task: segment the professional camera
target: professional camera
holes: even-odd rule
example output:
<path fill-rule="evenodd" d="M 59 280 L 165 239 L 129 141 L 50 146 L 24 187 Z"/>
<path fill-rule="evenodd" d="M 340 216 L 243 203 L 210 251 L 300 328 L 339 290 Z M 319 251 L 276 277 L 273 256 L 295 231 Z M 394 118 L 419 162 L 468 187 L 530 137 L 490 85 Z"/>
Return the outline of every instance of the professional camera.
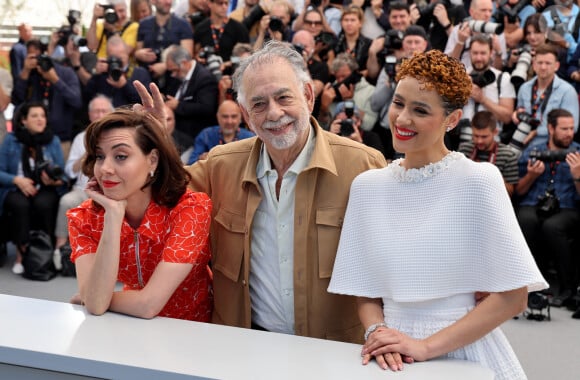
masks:
<path fill-rule="evenodd" d="M 111 79 L 116 82 L 120 79 L 124 71 L 123 68 L 123 64 L 121 59 L 117 57 L 113 56 L 109 56 L 107 60 L 108 68 L 108 74 Z"/>
<path fill-rule="evenodd" d="M 218 81 L 220 80 L 223 74 L 221 70 L 221 67 L 223 63 L 223 59 L 219 55 L 215 54 L 210 54 L 206 59 L 206 66 L 208 69 L 214 76 Z"/>
<path fill-rule="evenodd" d="M 518 55 L 518 59 L 516 63 L 515 67 L 511 75 L 511 82 L 514 86 L 517 91 L 522 84 L 527 80 L 528 74 L 529 69 L 532 63 L 531 46 L 525 45 L 516 51 L 516 55 Z"/>
<path fill-rule="evenodd" d="M 321 43 L 329 48 L 331 48 L 335 46 L 337 42 L 337 38 L 336 37 L 333 33 L 329 32 L 320 32 L 315 38 L 315 42 L 317 43 Z"/>
<path fill-rule="evenodd" d="M 495 82 L 496 78 L 495 74 L 492 70 L 488 69 L 484 71 L 473 71 L 470 75 L 471 78 L 473 83 L 474 84 L 481 88 L 485 87 Z"/>
<path fill-rule="evenodd" d="M 204 46 L 199 53 L 199 57 L 207 60 L 208 57 L 216 54 L 215 48 L 211 46 Z"/>
<path fill-rule="evenodd" d="M 472 128 L 470 119 L 464 118 L 459 121 L 457 125 L 454 129 L 454 135 L 459 134 L 459 141 L 460 143 L 465 142 L 472 142 Z"/>
<path fill-rule="evenodd" d="M 354 131 L 354 123 L 353 119 L 354 113 L 354 102 L 351 100 L 344 102 L 344 111 L 347 118 L 341 121 L 340 128 L 340 136 L 349 137 Z"/>
<path fill-rule="evenodd" d="M 305 48 L 303 44 L 297 43 L 299 44 L 294 44 L 292 45 L 295 50 L 301 55 L 303 54 Z"/>
<path fill-rule="evenodd" d="M 544 162 L 548 162 L 565 161 L 567 154 L 577 152 L 577 149 L 571 149 L 549 150 L 539 150 L 533 149 L 535 150 L 530 151 L 529 158 L 533 160 L 539 160 Z"/>
<path fill-rule="evenodd" d="M 118 22 L 119 18 L 115 10 L 113 5 L 104 4 L 100 4 L 98 5 L 104 9 L 104 15 L 103 17 L 105 21 L 106 22 L 110 24 L 114 24 Z"/>
<path fill-rule="evenodd" d="M 538 196 L 538 202 L 536 205 L 536 212 L 539 217 L 543 218 L 547 218 L 558 213 L 560 210 L 559 198 L 555 194 L 555 190 L 553 186 L 550 186 L 543 195 Z"/>
<path fill-rule="evenodd" d="M 61 178 L 64 174 L 63 170 L 60 166 L 51 164 L 52 163 L 48 161 L 44 161 L 37 165 L 35 170 L 39 179 L 42 172 L 44 171 L 49 177 L 50 178 L 55 181 L 61 179 Z"/>
<path fill-rule="evenodd" d="M 510 142 L 508 145 L 517 151 L 522 151 L 524 147 L 524 142 L 526 138 L 532 130 L 534 130 L 539 126 L 540 122 L 539 120 L 532 117 L 529 113 L 523 112 L 518 112 L 517 117 L 519 122 Z"/>
<path fill-rule="evenodd" d="M 395 83 L 394 82 L 396 76 L 398 60 L 395 55 L 388 55 L 385 57 L 384 64 L 384 69 L 391 83 Z"/>
<path fill-rule="evenodd" d="M 518 0 L 517 4 L 513 5 L 513 6 L 509 4 L 509 0 L 502 0 L 499 4 L 496 12 L 492 17 L 499 23 L 504 23 L 504 19 L 507 15 L 507 22 L 511 24 L 516 24 L 519 20 L 518 14 L 523 8 L 529 4 L 530 0 Z"/>
<path fill-rule="evenodd" d="M 334 101 L 338 102 L 342 101 L 342 96 L 339 90 L 339 88 L 343 83 L 347 88 L 351 85 L 355 85 L 361 80 L 362 76 L 359 72 L 355 71 L 353 71 L 350 75 L 341 82 L 337 82 L 335 81 L 332 86 L 333 86 L 336 95 Z"/>
<path fill-rule="evenodd" d="M 535 292 L 530 292 L 528 295 L 528 301 L 527 305 L 529 310 L 523 314 L 526 315 L 527 319 L 532 320 L 540 321 L 547 320 L 547 321 L 551 320 L 549 299 L 546 295 L 541 292 L 537 291 Z M 544 309 L 546 308 L 547 314 L 543 314 Z"/>
<path fill-rule="evenodd" d="M 484 33 L 489 34 L 501 34 L 504 29 L 504 25 L 502 24 L 477 20 L 469 20 L 468 23 L 469 28 L 474 32 Z"/>
<path fill-rule="evenodd" d="M 284 29 L 284 25 L 282 21 L 279 17 L 271 16 L 270 15 L 270 19 L 268 27 L 272 32 L 282 32 Z"/>
<path fill-rule="evenodd" d="M 42 54 L 38 56 L 37 57 L 37 65 L 45 72 L 49 71 L 50 69 L 54 67 L 54 64 L 51 57 L 46 54 Z"/>
<path fill-rule="evenodd" d="M 450 0 L 439 0 L 432 3 L 426 5 L 419 8 L 420 16 L 422 18 L 429 17 L 432 15 L 435 8 L 438 4 L 442 4 L 446 9 L 449 9 L 452 5 Z"/>
<path fill-rule="evenodd" d="M 73 42 L 76 47 L 82 47 L 87 46 L 87 39 L 74 33 L 72 26 L 63 26 L 57 30 L 58 38 L 57 44 L 64 47 L 67 43 L 70 38 Z"/>
<path fill-rule="evenodd" d="M 402 43 L 404 36 L 404 32 L 392 29 L 385 33 L 384 38 L 384 46 L 382 50 L 376 53 L 377 59 L 380 63 L 382 61 L 386 63 L 386 59 L 389 55 L 393 55 L 396 50 L 400 50 L 402 47 Z"/>

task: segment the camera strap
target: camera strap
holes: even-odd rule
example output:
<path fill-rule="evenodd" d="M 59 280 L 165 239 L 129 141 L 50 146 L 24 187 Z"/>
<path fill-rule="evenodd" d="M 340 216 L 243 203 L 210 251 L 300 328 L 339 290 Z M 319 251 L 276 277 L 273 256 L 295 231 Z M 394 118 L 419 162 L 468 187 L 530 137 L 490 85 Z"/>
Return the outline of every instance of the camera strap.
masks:
<path fill-rule="evenodd" d="M 546 109 L 548 101 L 551 95 L 554 80 L 552 80 L 548 86 L 544 91 L 538 100 L 537 94 L 538 90 L 537 78 L 532 87 L 531 101 L 532 111 L 532 117 L 540 120 Z M 537 117 L 537 112 L 540 107 L 540 117 Z"/>
<path fill-rule="evenodd" d="M 479 158 L 479 153 L 487 153 L 489 154 L 488 158 L 488 162 L 493 164 L 495 165 L 497 157 L 498 143 L 494 142 L 492 147 L 491 150 L 487 151 L 479 151 L 475 145 L 470 156 L 471 161 L 479 162 L 481 161 Z"/>
<path fill-rule="evenodd" d="M 220 41 L 222 36 L 224 32 L 225 27 L 229 19 L 226 19 L 219 28 L 214 26 L 213 23 L 210 27 L 212 36 L 214 47 L 216 53 L 219 53 L 220 49 Z"/>

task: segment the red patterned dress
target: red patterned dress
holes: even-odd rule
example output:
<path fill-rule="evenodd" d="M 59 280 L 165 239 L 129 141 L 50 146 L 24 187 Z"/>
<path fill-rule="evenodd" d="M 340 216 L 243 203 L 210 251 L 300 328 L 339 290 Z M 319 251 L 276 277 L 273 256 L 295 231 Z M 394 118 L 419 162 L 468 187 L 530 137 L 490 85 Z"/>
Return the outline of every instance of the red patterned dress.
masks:
<path fill-rule="evenodd" d="M 206 322 L 210 322 L 213 296 L 211 285 L 211 272 L 207 265 L 210 259 L 209 230 L 211 215 L 211 201 L 205 193 L 195 193 L 188 189 L 174 208 L 170 209 L 151 201 L 140 226 L 134 230 L 124 219 L 121 231 L 118 279 L 124 286 L 124 290 L 138 290 L 143 288 L 148 282 L 159 262 L 184 263 L 194 264 L 191 272 L 178 287 L 159 314 L 165 317 Z M 104 210 L 94 208 L 90 199 L 79 206 L 68 211 L 69 233 L 72 250 L 72 261 L 83 255 L 96 253 L 103 229 L 104 221 Z"/>

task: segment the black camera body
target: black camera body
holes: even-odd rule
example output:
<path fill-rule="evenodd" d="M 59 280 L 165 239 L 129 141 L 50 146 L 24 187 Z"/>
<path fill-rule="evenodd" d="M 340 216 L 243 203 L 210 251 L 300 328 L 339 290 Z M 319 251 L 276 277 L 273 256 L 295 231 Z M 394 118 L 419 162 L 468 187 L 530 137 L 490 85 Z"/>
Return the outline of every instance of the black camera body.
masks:
<path fill-rule="evenodd" d="M 555 191 L 552 185 L 545 192 L 544 194 L 538 197 L 538 202 L 536 205 L 536 211 L 537 215 L 541 218 L 547 218 L 558 213 L 560 211 L 560 207 L 559 198 L 555 195 Z"/>
<path fill-rule="evenodd" d="M 349 137 L 354 131 L 354 120 L 352 119 L 354 115 L 354 108 L 355 104 L 352 100 L 348 100 L 344 102 L 344 111 L 347 118 L 341 121 L 340 128 L 340 136 Z"/>
<path fill-rule="evenodd" d="M 199 57 L 207 60 L 208 57 L 216 54 L 215 48 L 211 46 L 205 46 L 200 50 L 199 55 Z"/>
<path fill-rule="evenodd" d="M 516 5 L 510 5 L 508 0 L 502 0 L 498 5 L 497 10 L 493 17 L 498 23 L 503 23 L 506 16 L 507 16 L 507 22 L 511 24 L 517 23 L 519 20 L 519 13 L 525 6 L 529 4 L 529 0 L 519 0 Z"/>
<path fill-rule="evenodd" d="M 117 57 L 113 56 L 109 56 L 107 59 L 108 69 L 108 74 L 111 79 L 116 82 L 120 79 L 123 74 L 124 70 L 123 69 L 123 63 L 121 59 Z"/>
<path fill-rule="evenodd" d="M 104 4 L 100 4 L 98 5 L 104 9 L 104 15 L 103 17 L 105 21 L 106 22 L 110 24 L 114 24 L 119 21 L 119 18 L 115 10 L 113 5 Z"/>
<path fill-rule="evenodd" d="M 473 71 L 470 75 L 471 78 L 473 83 L 474 84 L 481 88 L 485 87 L 495 82 L 496 78 L 495 74 L 492 70 L 488 69 L 484 71 Z"/>
<path fill-rule="evenodd" d="M 572 153 L 578 151 L 575 149 L 547 150 L 537 150 L 535 149 L 530 151 L 529 158 L 533 160 L 538 160 L 550 163 L 550 162 L 565 161 L 566 157 L 568 153 Z"/>
<path fill-rule="evenodd" d="M 437 5 L 441 4 L 448 10 L 451 6 L 452 5 L 450 0 L 439 0 L 432 3 L 428 4 L 423 7 L 422 6 L 419 10 L 420 14 L 420 18 L 429 17 L 432 15 L 434 10 Z"/>
<path fill-rule="evenodd" d="M 64 173 L 63 169 L 59 166 L 57 165 L 53 165 L 51 162 L 47 161 L 43 161 L 36 166 L 36 172 L 39 179 L 42 172 L 44 171 L 52 180 L 56 181 L 60 179 L 61 179 L 64 174 Z"/>
<path fill-rule="evenodd" d="M 279 17 L 274 16 L 270 16 L 270 19 L 268 27 L 272 32 L 282 32 L 284 29 L 284 25 L 282 21 Z"/>
<path fill-rule="evenodd" d="M 40 67 L 42 71 L 46 72 L 50 70 L 50 69 L 54 67 L 54 64 L 51 57 L 46 54 L 42 54 L 38 56 L 37 57 L 37 63 L 38 67 Z"/>
<path fill-rule="evenodd" d="M 380 62 L 384 62 L 389 55 L 393 55 L 393 52 L 402 48 L 402 43 L 404 36 L 404 32 L 392 29 L 384 33 L 384 46 L 382 50 L 376 53 L 377 59 Z"/>
<path fill-rule="evenodd" d="M 207 18 L 208 17 L 201 12 L 195 12 L 191 14 L 188 17 L 191 25 L 194 27 L 201 22 Z"/>
<path fill-rule="evenodd" d="M 331 48 L 335 46 L 337 42 L 337 38 L 336 37 L 333 33 L 329 32 L 320 32 L 315 38 L 315 42 L 317 43 L 321 43 Z"/>
<path fill-rule="evenodd" d="M 335 91 L 335 97 L 334 101 L 337 102 L 342 101 L 342 96 L 339 90 L 339 88 L 343 83 L 347 88 L 351 85 L 355 85 L 361 80 L 362 76 L 359 72 L 355 71 L 353 71 L 350 75 L 341 82 L 336 82 L 332 85 Z"/>
<path fill-rule="evenodd" d="M 396 76 L 397 69 L 397 65 L 399 61 L 396 56 L 392 55 L 388 55 L 385 57 L 384 64 L 384 69 L 391 82 L 394 82 L 394 80 Z"/>

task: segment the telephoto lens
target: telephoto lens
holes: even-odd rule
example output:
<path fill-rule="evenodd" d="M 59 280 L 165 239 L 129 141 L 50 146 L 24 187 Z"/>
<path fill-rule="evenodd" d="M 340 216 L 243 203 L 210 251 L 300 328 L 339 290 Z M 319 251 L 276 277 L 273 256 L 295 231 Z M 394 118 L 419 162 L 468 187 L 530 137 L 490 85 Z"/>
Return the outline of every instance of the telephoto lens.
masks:
<path fill-rule="evenodd" d="M 471 20 L 467 23 L 472 31 L 475 32 L 490 34 L 501 34 L 504 29 L 504 25 L 502 24 L 477 20 Z"/>
<path fill-rule="evenodd" d="M 541 122 L 537 119 L 533 118 L 529 113 L 524 112 L 520 112 L 516 114 L 519 122 L 510 142 L 509 145 L 513 150 L 520 152 L 524 149 L 525 145 L 524 142 L 527 137 L 531 131 L 536 129 Z"/>

